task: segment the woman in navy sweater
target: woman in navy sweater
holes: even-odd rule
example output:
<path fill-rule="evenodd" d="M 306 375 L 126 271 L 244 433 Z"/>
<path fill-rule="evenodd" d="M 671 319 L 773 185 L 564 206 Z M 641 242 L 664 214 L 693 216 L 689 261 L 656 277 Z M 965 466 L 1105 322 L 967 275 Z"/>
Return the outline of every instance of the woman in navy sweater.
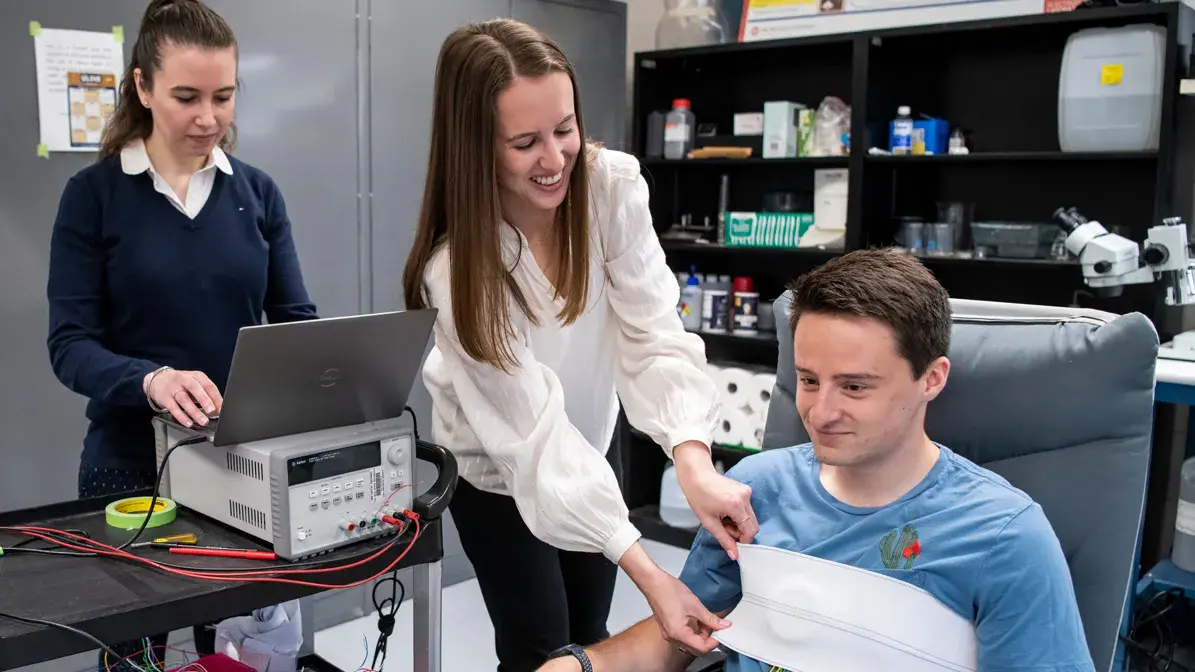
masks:
<path fill-rule="evenodd" d="M 306 292 L 284 202 L 276 184 L 267 174 L 226 154 L 233 146 L 238 51 L 235 37 L 224 19 L 197 0 L 153 0 L 145 12 L 116 107 L 103 136 L 99 161 L 75 175 L 64 188 L 52 236 L 48 284 L 49 320 L 48 348 L 54 372 L 64 385 L 89 399 L 78 487 L 79 497 L 90 497 L 152 486 L 156 475 L 151 419 L 156 411 L 169 411 L 180 423 L 204 425 L 218 412 L 239 328 L 267 319 L 272 323 L 316 318 L 316 310 Z"/>
<path fill-rule="evenodd" d="M 64 189 L 52 237 L 48 292 L 50 319 L 48 345 L 54 372 L 64 385 L 90 399 L 78 493 L 83 497 L 151 485 L 155 472 L 151 418 L 155 410 L 166 409 L 181 423 L 203 425 L 218 411 L 239 328 L 263 322 L 283 322 L 317 317 L 304 286 L 283 198 L 270 176 L 226 154 L 234 142 L 233 118 L 237 80 L 237 46 L 232 32 L 222 18 L 197 0 L 154 0 L 146 11 L 117 106 L 104 135 L 99 161 L 75 175 Z"/>

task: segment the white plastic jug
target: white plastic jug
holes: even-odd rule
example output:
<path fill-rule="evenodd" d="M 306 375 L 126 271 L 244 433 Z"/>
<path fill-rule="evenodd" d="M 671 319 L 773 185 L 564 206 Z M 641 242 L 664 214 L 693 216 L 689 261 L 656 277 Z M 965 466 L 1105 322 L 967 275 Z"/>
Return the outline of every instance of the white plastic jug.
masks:
<path fill-rule="evenodd" d="M 681 489 L 674 464 L 669 464 L 663 474 L 661 483 L 660 512 L 660 517 L 666 524 L 683 529 L 696 529 L 700 527 L 700 522 L 691 509 Z"/>
<path fill-rule="evenodd" d="M 1061 65 L 1058 106 L 1059 143 L 1062 151 L 1136 151 L 1157 150 L 1159 141 L 1166 37 L 1164 28 L 1152 25 L 1132 25 L 1112 28 L 1093 28 L 1077 31 L 1068 38 Z"/>

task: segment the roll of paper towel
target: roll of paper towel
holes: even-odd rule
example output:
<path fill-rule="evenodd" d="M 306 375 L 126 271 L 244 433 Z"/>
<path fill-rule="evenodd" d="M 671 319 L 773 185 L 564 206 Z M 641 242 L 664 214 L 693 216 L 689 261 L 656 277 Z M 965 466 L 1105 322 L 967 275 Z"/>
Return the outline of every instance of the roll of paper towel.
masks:
<path fill-rule="evenodd" d="M 758 426 L 757 418 L 754 416 L 748 416 L 749 424 L 748 431 L 744 433 L 741 444 L 744 448 L 754 450 L 760 450 L 762 445 L 762 428 Z"/>
<path fill-rule="evenodd" d="M 757 373 L 751 377 L 746 395 L 747 406 L 754 412 L 766 412 L 771 400 L 771 396 L 776 376 L 770 373 Z"/>
<path fill-rule="evenodd" d="M 753 429 L 750 417 L 742 409 L 724 406 L 722 412 L 722 420 L 715 437 L 716 442 L 724 445 L 733 446 L 745 445 L 749 438 L 753 438 Z"/>
<path fill-rule="evenodd" d="M 718 387 L 723 407 L 730 409 L 741 409 L 749 406 L 748 397 L 750 390 L 753 386 L 753 374 L 746 370 L 735 367 L 723 368 L 712 377 Z"/>

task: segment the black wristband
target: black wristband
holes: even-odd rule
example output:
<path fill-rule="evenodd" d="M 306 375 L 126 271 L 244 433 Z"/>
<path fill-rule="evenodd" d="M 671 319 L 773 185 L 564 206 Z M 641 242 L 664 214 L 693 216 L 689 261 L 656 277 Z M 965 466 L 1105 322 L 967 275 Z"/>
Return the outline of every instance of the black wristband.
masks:
<path fill-rule="evenodd" d="M 554 659 L 564 657 L 570 655 L 577 659 L 581 666 L 582 672 L 593 672 L 592 664 L 588 656 L 582 648 L 574 644 L 569 644 L 554 651 L 549 655 L 549 659 Z"/>

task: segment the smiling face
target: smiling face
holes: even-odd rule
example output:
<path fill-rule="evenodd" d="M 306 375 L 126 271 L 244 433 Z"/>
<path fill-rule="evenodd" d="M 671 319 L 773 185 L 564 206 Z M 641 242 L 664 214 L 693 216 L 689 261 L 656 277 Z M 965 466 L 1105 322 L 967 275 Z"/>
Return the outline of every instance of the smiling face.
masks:
<path fill-rule="evenodd" d="M 566 73 L 555 71 L 540 77 L 519 77 L 497 97 L 496 152 L 499 167 L 498 182 L 504 210 L 554 212 L 565 199 L 572 171 L 583 144 L 577 126 L 572 82 Z"/>
<path fill-rule="evenodd" d="M 886 323 L 873 318 L 810 312 L 801 315 L 794 332 L 794 361 L 798 377 L 796 399 L 798 412 L 811 438 L 816 456 L 823 464 L 839 467 L 861 466 L 881 462 L 902 448 L 924 438 L 925 407 L 944 388 L 950 364 L 944 356 L 934 360 L 922 377 L 916 377 L 908 360 L 900 354 L 894 332 Z"/>
<path fill-rule="evenodd" d="M 152 82 L 146 82 L 141 69 L 134 71 L 141 104 L 148 104 L 153 116 L 153 132 L 175 156 L 195 158 L 208 156 L 225 135 L 234 118 L 237 65 L 237 57 L 235 48 L 209 49 L 192 46 L 179 46 L 168 43 L 162 45 L 159 68 L 153 72 Z"/>

